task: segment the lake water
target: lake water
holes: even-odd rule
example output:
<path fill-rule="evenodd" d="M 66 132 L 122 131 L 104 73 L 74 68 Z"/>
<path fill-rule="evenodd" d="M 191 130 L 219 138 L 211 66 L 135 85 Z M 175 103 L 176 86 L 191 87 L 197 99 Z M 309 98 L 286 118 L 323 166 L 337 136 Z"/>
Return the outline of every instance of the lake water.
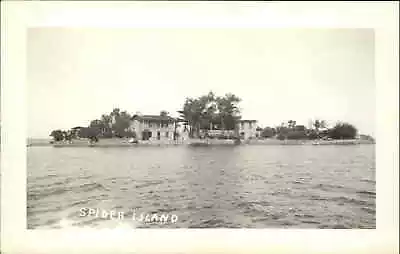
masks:
<path fill-rule="evenodd" d="M 32 147 L 28 148 L 28 193 L 27 197 L 28 229 L 78 227 L 112 228 L 117 227 L 139 228 L 143 227 L 160 228 L 235 228 L 239 227 L 252 228 L 375 228 L 376 209 L 375 174 L 375 145 L 357 145 L 355 146 L 240 146 L 194 147 L 179 146 L 171 147 L 93 148 L 70 148 Z M 174 215 L 177 219 L 176 223 L 150 224 L 138 219 L 139 214 L 154 214 Z M 122 212 L 124 217 L 119 219 L 102 218 L 101 216 L 82 216 L 82 208 L 100 209 L 97 211 L 111 211 Z"/>

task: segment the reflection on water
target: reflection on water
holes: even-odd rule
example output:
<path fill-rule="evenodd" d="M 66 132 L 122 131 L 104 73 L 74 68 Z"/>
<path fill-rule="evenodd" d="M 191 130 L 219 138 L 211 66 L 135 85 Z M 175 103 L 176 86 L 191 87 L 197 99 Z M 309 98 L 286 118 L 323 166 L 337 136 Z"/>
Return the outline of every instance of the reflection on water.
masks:
<path fill-rule="evenodd" d="M 28 147 L 28 228 L 61 228 L 69 226 L 85 227 L 113 227 L 122 225 L 128 227 L 211 228 L 219 227 L 274 228 L 288 227 L 293 228 L 375 228 L 375 145 L 361 145 L 359 146 L 290 146 L 184 147 L 80 148 Z M 153 225 L 131 220 L 133 209 L 145 213 L 164 213 L 175 214 L 180 218 L 175 224 Z M 125 220 L 113 220 L 96 217 L 79 217 L 80 208 L 94 208 L 121 211 L 126 215 Z"/>

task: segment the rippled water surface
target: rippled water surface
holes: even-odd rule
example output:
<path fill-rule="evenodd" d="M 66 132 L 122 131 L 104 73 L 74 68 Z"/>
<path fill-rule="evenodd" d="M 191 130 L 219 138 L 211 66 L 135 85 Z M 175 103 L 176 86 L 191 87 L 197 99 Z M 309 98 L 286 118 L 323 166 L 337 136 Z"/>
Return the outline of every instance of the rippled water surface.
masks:
<path fill-rule="evenodd" d="M 187 147 L 181 146 L 167 147 L 97 148 L 70 148 L 32 147 L 28 148 L 28 193 L 27 198 L 28 228 L 101 227 L 113 227 L 122 225 L 127 227 L 210 228 L 220 227 L 231 228 L 237 227 L 258 228 L 375 228 L 375 145 L 361 145 L 359 146 L 265 146 Z M 152 213 L 174 215 L 178 216 L 178 221 L 173 223 L 150 225 L 131 218 L 140 213 L 148 214 Z M 92 216 L 81 217 L 81 208 L 96 208 L 108 211 L 124 212 L 124 218 L 119 220 Z"/>

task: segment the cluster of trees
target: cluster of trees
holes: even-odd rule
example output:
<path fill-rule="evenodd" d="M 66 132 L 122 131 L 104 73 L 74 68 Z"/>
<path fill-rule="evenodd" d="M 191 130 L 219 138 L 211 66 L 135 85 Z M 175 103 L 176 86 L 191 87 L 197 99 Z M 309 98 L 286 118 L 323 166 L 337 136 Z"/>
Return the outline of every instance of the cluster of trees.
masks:
<path fill-rule="evenodd" d="M 130 125 L 130 121 L 132 117 L 127 111 L 122 111 L 118 108 L 114 108 L 109 114 L 103 114 L 99 119 L 91 120 L 88 127 L 76 127 L 72 129 L 67 131 L 61 130 L 53 130 L 50 135 L 53 137 L 54 141 L 70 141 L 75 138 L 87 138 L 94 142 L 98 142 L 99 138 L 112 138 L 116 137 L 121 138 L 125 137 L 130 138 L 136 138 L 136 133 L 129 130 Z M 160 112 L 160 116 L 168 116 L 169 114 L 167 111 L 163 110 Z"/>
<path fill-rule="evenodd" d="M 121 137 L 134 137 L 136 133 L 129 131 L 130 121 L 132 117 L 127 111 L 122 111 L 118 108 L 114 108 L 110 114 L 103 114 L 100 119 L 96 119 L 91 121 L 87 131 L 90 133 L 97 132 L 97 136 L 104 138 Z"/>
<path fill-rule="evenodd" d="M 55 142 L 64 141 L 71 142 L 73 138 L 74 139 L 79 137 L 83 138 L 87 138 L 91 140 L 93 142 L 98 142 L 98 139 L 100 135 L 100 131 L 96 128 L 88 127 L 84 127 L 80 129 L 79 133 L 72 130 L 68 130 L 68 131 L 57 129 L 59 130 L 53 130 L 50 135 L 53 139 Z"/>
<path fill-rule="evenodd" d="M 235 95 L 229 93 L 224 96 L 217 96 L 211 91 L 206 95 L 195 98 L 186 98 L 182 110 L 178 111 L 180 115 L 180 121 L 184 122 L 185 128 L 187 128 L 189 132 L 189 136 L 192 137 L 195 135 L 200 136 L 200 130 L 222 129 L 225 130 L 236 130 L 236 124 L 241 119 L 240 112 L 238 105 L 240 103 L 241 99 Z"/>
<path fill-rule="evenodd" d="M 87 138 L 92 141 L 97 142 L 99 138 L 126 137 L 136 137 L 136 133 L 129 131 L 130 121 L 132 116 L 126 111 L 122 111 L 118 108 L 114 108 L 109 114 L 103 114 L 100 119 L 96 119 L 91 121 L 88 127 L 83 127 L 79 128 L 79 131 L 70 130 L 66 131 L 60 130 L 55 130 L 51 132 L 50 136 L 52 136 L 55 141 L 70 141 L 74 138 Z"/>
<path fill-rule="evenodd" d="M 311 128 L 307 128 L 303 125 L 296 125 L 296 121 L 290 119 L 287 123 L 283 123 L 279 126 L 274 128 L 270 127 L 267 127 L 263 129 L 259 129 L 261 133 L 260 136 L 263 138 L 270 138 L 275 137 L 280 140 L 289 139 L 296 139 L 300 140 L 305 139 L 324 139 L 328 138 L 335 139 L 354 139 L 357 135 L 358 131 L 356 127 L 348 123 L 339 122 L 331 128 L 327 128 L 327 123 L 323 120 L 316 120 L 311 123 Z"/>
<path fill-rule="evenodd" d="M 188 97 L 185 100 L 182 110 L 178 111 L 180 115 L 179 122 L 183 122 L 185 127 L 189 132 L 189 137 L 200 136 L 200 130 L 234 130 L 234 136 L 240 136 L 237 132 L 237 124 L 241 117 L 240 107 L 238 106 L 242 99 L 233 94 L 229 93 L 222 96 L 218 96 L 211 91 L 207 94 L 194 98 Z M 290 120 L 274 128 L 268 127 L 263 129 L 257 128 L 262 138 L 294 139 L 316 139 L 321 138 L 344 139 L 351 139 L 356 137 L 357 133 L 357 129 L 352 125 L 348 123 L 338 123 L 333 127 L 328 129 L 326 121 L 322 120 L 314 120 L 308 128 L 303 125 L 297 125 L 296 120 Z M 72 130 L 68 131 L 54 130 L 50 135 L 56 141 L 69 141 L 78 136 L 82 138 L 87 138 L 93 141 L 97 142 L 98 138 L 127 137 L 136 137 L 136 133 L 129 130 L 130 122 L 132 116 L 126 111 L 122 111 L 118 108 L 114 108 L 109 114 L 103 114 L 99 119 L 91 120 L 88 127 L 81 127 L 79 133 Z M 168 111 L 161 111 L 159 116 L 168 116 Z M 177 124 L 175 122 L 175 128 L 174 139 L 177 136 L 176 129 Z"/>
<path fill-rule="evenodd" d="M 328 134 L 329 137 L 335 139 L 352 139 L 356 137 L 358 132 L 357 128 L 354 126 L 348 123 L 337 123 L 333 128 L 329 129 Z"/>
<path fill-rule="evenodd" d="M 53 130 L 50 135 L 51 136 L 53 137 L 54 141 L 68 141 L 72 140 L 73 136 L 71 131 L 65 131 L 61 130 L 57 129 L 59 130 Z"/>

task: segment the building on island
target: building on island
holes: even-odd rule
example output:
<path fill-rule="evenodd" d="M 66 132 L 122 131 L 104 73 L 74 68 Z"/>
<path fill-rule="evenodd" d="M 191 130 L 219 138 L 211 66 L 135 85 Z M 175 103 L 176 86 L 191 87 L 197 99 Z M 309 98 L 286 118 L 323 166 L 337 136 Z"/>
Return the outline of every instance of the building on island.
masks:
<path fill-rule="evenodd" d="M 240 120 L 237 125 L 238 131 L 240 138 L 245 140 L 255 138 L 257 137 L 257 120 Z"/>
<path fill-rule="evenodd" d="M 80 136 L 81 130 L 85 128 L 85 127 L 78 126 L 76 127 L 71 128 L 70 133 L 74 138 L 78 138 Z"/>
<path fill-rule="evenodd" d="M 261 127 L 257 126 L 256 129 L 256 135 L 255 133 L 256 137 L 256 138 L 260 138 L 262 135 L 263 129 Z"/>
<path fill-rule="evenodd" d="M 179 120 L 170 116 L 152 115 L 146 115 L 136 114 L 131 118 L 129 130 L 136 133 L 136 139 L 144 141 L 168 141 L 175 140 L 175 134 L 181 138 L 188 139 L 189 131 L 178 124 Z M 237 125 L 237 131 L 231 130 L 232 131 L 224 130 L 207 130 L 209 136 L 218 136 L 222 134 L 228 136 L 234 136 L 236 131 L 240 138 L 246 140 L 254 138 L 257 138 L 257 120 L 240 120 Z M 206 130 L 200 130 L 200 136 L 203 132 Z"/>
<path fill-rule="evenodd" d="M 129 130 L 135 132 L 137 140 L 147 140 L 154 141 L 159 140 L 163 141 L 168 140 L 174 140 L 174 135 L 176 127 L 176 119 L 172 117 L 168 116 L 152 115 L 135 115 L 131 118 Z"/>
<path fill-rule="evenodd" d="M 239 135 L 240 139 L 248 140 L 249 139 L 256 138 L 260 135 L 259 134 L 257 123 L 257 120 L 239 120 L 236 126 L 236 130 L 228 130 L 220 129 L 208 130 L 209 137 L 210 136 L 227 136 L 234 137 L 238 135 Z"/>

